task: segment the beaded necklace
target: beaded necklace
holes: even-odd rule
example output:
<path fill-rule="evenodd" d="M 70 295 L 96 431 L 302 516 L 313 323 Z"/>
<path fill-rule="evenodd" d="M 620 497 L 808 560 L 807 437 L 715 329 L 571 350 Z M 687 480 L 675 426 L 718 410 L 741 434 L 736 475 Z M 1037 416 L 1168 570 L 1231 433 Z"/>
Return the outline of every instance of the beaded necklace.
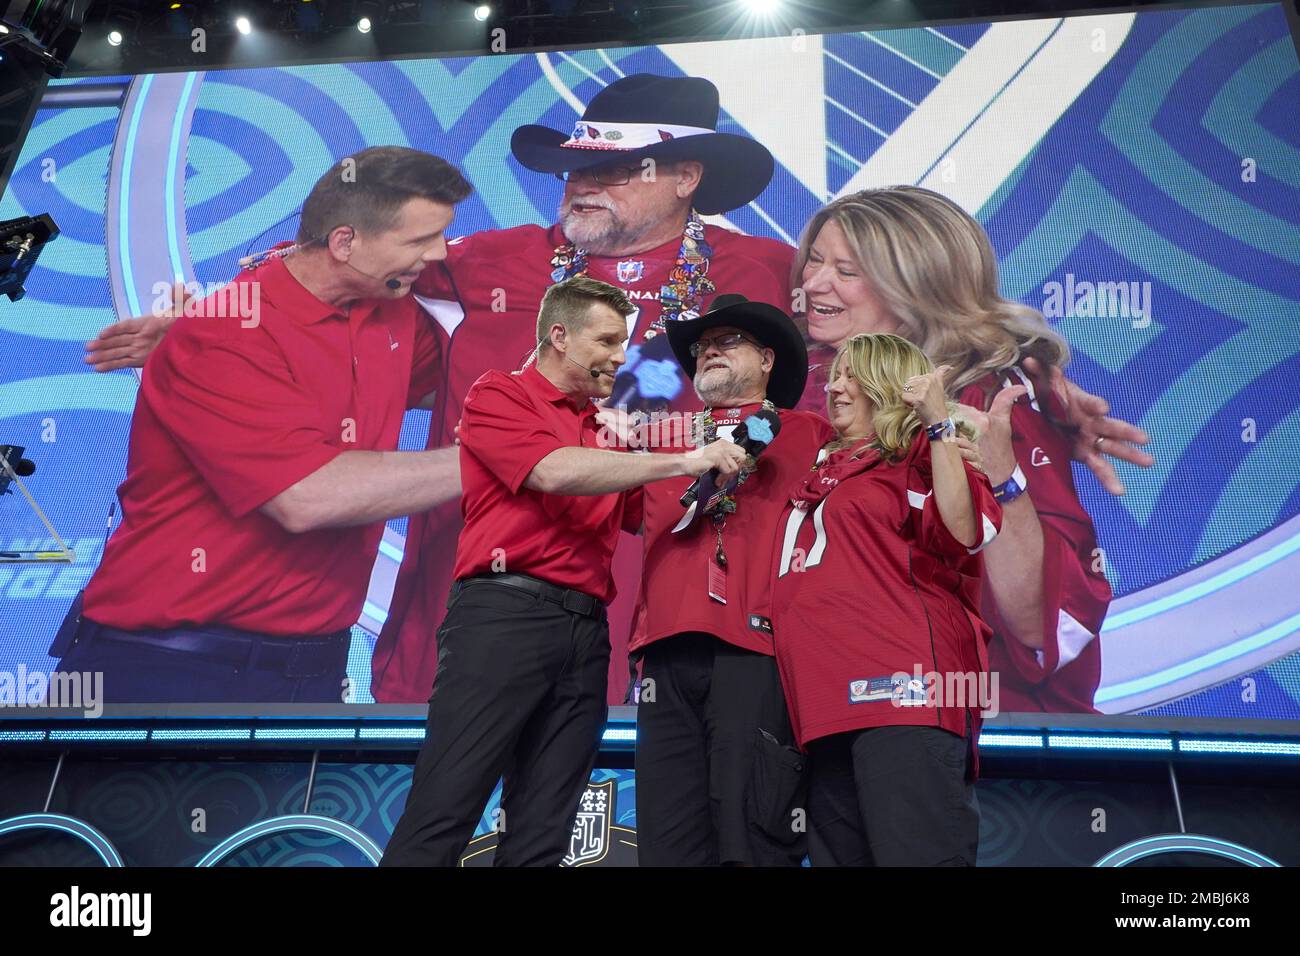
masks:
<path fill-rule="evenodd" d="M 660 290 L 660 314 L 643 336 L 648 340 L 665 331 L 667 322 L 698 318 L 704 298 L 715 291 L 715 284 L 708 278 L 712 249 L 705 238 L 703 221 L 692 208 L 685 224 L 682 241 L 667 283 Z M 589 253 L 570 241 L 555 247 L 551 261 L 552 269 L 551 280 L 556 283 L 587 274 Z"/>

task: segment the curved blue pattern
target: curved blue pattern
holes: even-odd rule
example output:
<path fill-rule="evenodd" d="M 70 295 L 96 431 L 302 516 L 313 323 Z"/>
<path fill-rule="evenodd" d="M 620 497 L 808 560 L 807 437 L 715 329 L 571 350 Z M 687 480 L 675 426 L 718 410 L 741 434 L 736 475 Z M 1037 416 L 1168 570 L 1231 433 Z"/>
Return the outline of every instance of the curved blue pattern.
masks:
<path fill-rule="evenodd" d="M 1071 374 L 1083 387 L 1108 397 L 1117 415 L 1146 424 L 1155 435 L 1156 470 L 1120 469 L 1131 495 L 1114 500 L 1081 467 L 1075 470 L 1081 497 L 1095 519 L 1116 593 L 1130 593 L 1219 555 L 1300 510 L 1297 476 L 1277 469 L 1288 442 L 1300 452 L 1285 423 L 1296 413 L 1300 372 L 1300 249 L 1278 241 L 1300 223 L 1300 172 L 1277 159 L 1300 145 L 1300 74 L 1280 6 L 1270 5 L 1140 13 L 1117 53 L 1023 161 L 981 215 L 1003 264 L 1005 291 L 1034 306 L 1042 305 L 1044 283 L 1065 277 L 1151 283 L 1156 310 L 1150 327 L 1138 331 L 1111 320 L 1068 318 L 1058 324 L 1075 349 Z M 507 56 L 231 71 L 203 76 L 186 156 L 174 175 L 209 177 L 185 211 L 196 275 L 203 281 L 224 281 L 242 254 L 294 233 L 298 205 L 324 164 L 367 146 L 367 130 L 396 129 L 407 144 L 438 153 L 466 170 L 477 190 L 458 210 L 453 234 L 551 219 L 561 191 L 554 179 L 526 171 L 508 155 L 509 132 L 524 122 L 568 128 L 574 111 L 543 76 L 535 56 Z M 2 217 L 51 210 L 70 243 L 52 245 L 33 274 L 28 300 L 0 314 L 0 345 L 11 357 L 5 381 L 39 383 L 80 368 L 75 328 L 110 321 L 105 275 L 86 261 L 85 246 L 104 243 L 104 217 L 41 181 L 41 159 L 49 155 L 65 170 L 112 139 L 112 112 L 101 110 L 41 112 L 0 209 Z M 76 451 L 78 467 L 95 462 L 81 482 L 47 468 L 38 492 L 58 527 L 74 526 L 73 538 L 93 535 L 120 474 L 127 404 L 114 392 L 110 411 L 79 410 L 52 390 L 47 405 L 61 427 L 91 432 L 115 450 L 109 462 L 87 453 L 83 436 L 43 449 L 43 464 Z M 828 36 L 824 93 L 888 134 L 921 101 L 939 81 L 866 35 Z M 584 101 L 621 73 L 680 71 L 659 47 L 608 50 L 615 69 L 595 51 L 547 56 L 562 80 Z M 779 168 L 757 207 L 733 211 L 728 218 L 752 234 L 795 236 L 820 201 L 789 169 Z M 0 569 L 0 604 L 18 601 L 19 636 L 1 639 L 0 660 L 45 661 L 39 639 L 60 615 L 67 596 L 40 589 L 17 591 L 18 577 Z M 837 189 L 883 141 L 878 133 L 826 103 L 828 181 Z M 878 36 L 885 41 L 971 46 L 987 28 L 981 24 Z M 1 438 L 36 446 L 44 416 L 26 407 Z M 1178 419 L 1150 415 L 1191 375 L 1196 393 L 1177 409 Z M 1259 440 L 1284 444 L 1282 454 L 1256 455 L 1239 434 L 1243 418 L 1253 419 Z M 1254 183 L 1241 182 L 1240 163 L 1263 137 L 1271 144 Z M 77 271 L 60 267 L 61 249 L 78 249 Z M 287 123 L 312 131 L 311 143 L 296 141 Z M 80 182 L 74 195 L 88 203 L 96 189 Z M 732 116 L 722 116 L 721 128 L 744 133 Z M 31 349 L 33 336 L 51 343 L 44 352 Z M 237 168 L 214 170 L 230 156 Z M 854 70 L 879 80 L 893 96 Z"/>
<path fill-rule="evenodd" d="M 81 819 L 60 814 L 41 813 L 24 815 L 0 820 L 0 835 L 31 830 L 50 830 L 68 834 L 77 838 L 90 846 L 108 867 L 124 867 L 123 860 L 113 844 L 98 829 Z"/>
<path fill-rule="evenodd" d="M 383 852 L 374 841 L 362 831 L 341 821 L 313 814 L 294 814 L 273 818 L 253 824 L 236 832 L 206 854 L 196 863 L 196 867 L 212 867 L 219 864 L 230 855 L 253 841 L 278 834 L 302 831 L 325 834 L 343 841 L 361 851 L 373 865 L 378 865 Z"/>

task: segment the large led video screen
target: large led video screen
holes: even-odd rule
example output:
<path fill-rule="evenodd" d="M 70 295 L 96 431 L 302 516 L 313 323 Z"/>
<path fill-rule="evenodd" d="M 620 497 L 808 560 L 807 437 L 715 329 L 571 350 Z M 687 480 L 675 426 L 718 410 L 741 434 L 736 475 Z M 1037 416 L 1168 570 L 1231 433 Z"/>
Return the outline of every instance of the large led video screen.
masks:
<path fill-rule="evenodd" d="M 784 245 L 791 262 L 805 225 L 825 203 L 864 190 L 908 184 L 941 193 L 979 220 L 997 256 L 1001 296 L 1040 312 L 1069 347 L 1068 380 L 1150 435 L 1148 467 L 1110 458 L 1122 495 L 1084 463 L 1036 446 L 1023 462 L 1033 497 L 1036 471 L 1055 472 L 1092 525 L 1096 546 L 1065 584 L 1049 647 L 1017 658 L 1057 692 L 1018 697 L 1024 710 L 1214 718 L 1300 718 L 1300 229 L 1300 65 L 1284 7 L 1274 3 L 633 47 L 70 79 L 50 83 L 0 206 L 0 220 L 49 213 L 61 231 L 31 274 L 24 300 L 0 303 L 0 443 L 22 446 L 37 470 L 0 501 L 0 545 L 9 555 L 57 548 L 33 501 L 75 555 L 73 562 L 0 563 L 0 666 L 19 695 L 27 675 L 51 672 L 50 643 L 70 604 L 98 567 L 125 465 L 140 376 L 129 368 L 98 374 L 83 363 L 83 343 L 117 320 L 149 313 L 174 278 L 211 290 L 238 274 L 240 258 L 294 237 L 304 197 L 332 164 L 371 145 L 408 145 L 446 158 L 474 185 L 447 234 L 479 250 L 461 275 L 454 252 L 419 307 L 444 341 L 446 395 L 437 410 L 407 412 L 400 447 L 451 444 L 460 392 L 489 367 L 515 370 L 528 351 L 538 300 L 499 313 L 464 301 L 525 255 L 548 277 L 562 181 L 522 166 L 510 153 L 513 131 L 530 123 L 581 136 L 584 106 L 613 82 L 636 73 L 707 78 L 720 93 L 718 131 L 762 143 L 774 158 L 774 175 L 755 200 L 704 218 L 705 223 Z M 357 704 L 425 701 L 436 653 L 431 627 L 446 599 L 446 562 L 456 545 L 454 513 L 389 521 L 352 635 L 348 680 L 336 699 Z M 638 562 L 633 538 L 617 557 L 620 597 L 611 614 L 610 702 L 622 702 Z M 819 314 L 798 314 L 817 362 L 851 331 Z M 625 374 L 651 378 L 658 359 L 637 324 Z M 615 277 L 644 302 L 643 264 L 631 257 Z M 419 580 L 393 600 L 404 555 Z"/>

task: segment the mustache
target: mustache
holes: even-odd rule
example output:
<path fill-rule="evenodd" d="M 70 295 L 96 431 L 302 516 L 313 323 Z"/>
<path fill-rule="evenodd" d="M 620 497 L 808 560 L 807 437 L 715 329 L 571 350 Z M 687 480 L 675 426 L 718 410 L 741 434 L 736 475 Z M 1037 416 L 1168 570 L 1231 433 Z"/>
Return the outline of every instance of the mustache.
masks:
<path fill-rule="evenodd" d="M 567 215 L 572 209 L 573 205 L 578 204 L 590 207 L 597 207 L 609 211 L 613 211 L 613 205 L 608 201 L 582 200 L 574 199 L 574 200 L 562 202 L 559 209 L 560 215 Z"/>

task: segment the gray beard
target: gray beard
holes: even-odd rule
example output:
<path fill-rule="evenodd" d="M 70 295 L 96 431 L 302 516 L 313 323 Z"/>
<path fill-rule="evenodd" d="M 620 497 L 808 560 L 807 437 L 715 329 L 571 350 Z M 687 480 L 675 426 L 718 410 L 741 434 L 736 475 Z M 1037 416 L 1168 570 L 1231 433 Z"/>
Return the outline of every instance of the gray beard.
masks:
<path fill-rule="evenodd" d="M 634 229 L 610 212 L 611 220 L 607 226 L 594 228 L 578 221 L 577 217 L 571 212 L 559 219 L 562 232 L 569 242 L 593 255 L 614 257 L 629 254 L 629 250 L 635 249 L 650 229 L 650 223 L 639 229 Z"/>
<path fill-rule="evenodd" d="M 707 386 L 701 384 L 701 377 L 698 373 L 695 379 L 695 389 L 700 400 L 710 407 L 727 407 L 736 405 L 739 399 L 745 397 L 751 390 L 749 380 L 738 378 L 734 372 L 726 370 L 725 375 L 720 377 L 714 373 L 710 373 L 711 381 Z"/>

